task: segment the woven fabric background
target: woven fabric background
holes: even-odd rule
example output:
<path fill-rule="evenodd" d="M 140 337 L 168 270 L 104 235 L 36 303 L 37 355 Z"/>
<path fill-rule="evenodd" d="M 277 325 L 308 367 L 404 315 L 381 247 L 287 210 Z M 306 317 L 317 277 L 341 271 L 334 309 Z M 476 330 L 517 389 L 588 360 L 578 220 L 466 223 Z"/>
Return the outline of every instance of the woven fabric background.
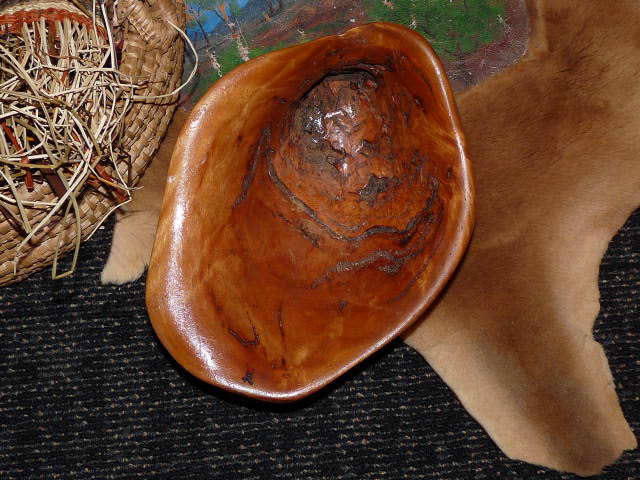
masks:
<path fill-rule="evenodd" d="M 0 479 L 335 479 L 572 479 L 577 477 L 506 459 L 421 357 L 399 340 L 317 395 L 296 405 L 274 407 L 225 394 L 190 377 L 168 356 L 154 336 L 144 307 L 144 279 L 128 286 L 101 286 L 98 275 L 107 257 L 112 224 L 108 225 L 83 247 L 79 270 L 73 277 L 53 282 L 46 270 L 20 283 L 0 290 Z M 625 414 L 636 434 L 640 431 L 640 210 L 613 241 L 601 267 L 602 310 L 594 333 L 607 352 Z M 640 451 L 628 452 L 599 479 L 640 480 Z"/>

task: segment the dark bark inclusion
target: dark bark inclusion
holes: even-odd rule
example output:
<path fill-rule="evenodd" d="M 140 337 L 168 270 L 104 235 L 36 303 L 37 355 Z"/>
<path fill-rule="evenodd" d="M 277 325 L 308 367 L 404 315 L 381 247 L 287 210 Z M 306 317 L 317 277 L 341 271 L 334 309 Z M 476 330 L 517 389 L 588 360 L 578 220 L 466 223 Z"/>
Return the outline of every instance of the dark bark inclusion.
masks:
<path fill-rule="evenodd" d="M 292 109 L 280 134 L 280 147 L 266 155 L 268 176 L 287 200 L 293 204 L 333 239 L 357 245 L 373 236 L 384 235 L 395 237 L 395 243 L 379 247 L 354 260 L 340 260 L 312 282 L 311 287 L 316 288 L 338 274 L 371 267 L 393 277 L 409 262 L 423 253 L 434 216 L 431 210 L 438 199 L 439 179 L 422 171 L 428 155 L 415 148 L 406 151 L 401 144 L 413 124 L 413 116 L 427 114 L 422 101 L 410 94 L 407 88 L 396 82 L 391 89 L 385 82 L 385 77 L 372 69 L 375 74 L 361 70 L 328 75 L 314 86 Z M 320 238 L 311 234 L 300 219 L 289 220 L 278 211 L 277 217 L 289 224 L 318 249 Z M 367 223 L 374 212 L 381 220 L 396 220 L 399 212 L 408 216 L 413 209 L 414 214 L 404 219 L 405 224 Z M 385 208 L 392 213 L 385 218 L 379 214 Z M 407 206 L 392 204 L 407 201 Z"/>
<path fill-rule="evenodd" d="M 322 194 L 332 197 L 337 201 L 343 201 L 348 194 L 359 196 L 357 201 L 366 201 L 371 207 L 384 199 L 384 194 L 391 185 L 397 185 L 400 179 L 389 177 L 392 172 L 388 165 L 393 158 L 385 154 L 385 140 L 390 129 L 384 113 L 379 110 L 376 92 L 381 81 L 365 70 L 327 76 L 302 99 L 295 111 L 291 129 L 292 141 L 296 144 L 293 149 L 301 153 L 294 162 L 295 168 L 310 176 L 325 180 L 314 185 L 304 186 L 320 189 Z M 367 186 L 370 182 L 377 183 L 378 188 Z"/>
<path fill-rule="evenodd" d="M 241 192 L 233 205 L 234 209 L 245 200 L 260 163 L 264 162 L 268 176 L 285 199 L 333 239 L 357 246 L 371 237 L 384 235 L 395 239 L 393 243 L 375 248 L 357 259 L 339 261 L 314 280 L 310 287 L 315 288 L 339 274 L 371 267 L 394 277 L 409 261 L 423 254 L 434 218 L 432 210 L 436 202 L 442 208 L 438 196 L 439 180 L 424 169 L 429 157 L 414 137 L 409 148 L 401 143 L 416 133 L 405 133 L 415 125 L 414 117 L 427 115 L 422 102 L 396 81 L 390 90 L 380 69 L 371 68 L 371 72 L 360 70 L 328 75 L 314 86 L 299 102 L 293 103 L 281 129 L 274 127 L 280 138 L 280 147 L 272 148 L 272 126 L 264 128 L 256 145 L 244 179 Z M 274 210 L 274 216 L 295 230 L 316 248 L 321 248 L 322 238 L 309 230 L 302 218 L 291 218 L 285 213 Z M 404 218 L 403 224 L 398 224 L 398 218 Z M 316 200 L 314 206 L 307 199 Z M 440 210 L 436 217 L 441 218 Z"/>

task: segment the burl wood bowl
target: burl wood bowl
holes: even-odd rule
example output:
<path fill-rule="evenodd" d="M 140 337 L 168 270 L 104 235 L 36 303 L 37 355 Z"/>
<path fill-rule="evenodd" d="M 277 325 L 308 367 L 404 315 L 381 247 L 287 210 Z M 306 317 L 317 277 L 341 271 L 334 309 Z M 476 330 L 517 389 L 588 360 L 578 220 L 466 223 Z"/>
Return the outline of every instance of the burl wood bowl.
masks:
<path fill-rule="evenodd" d="M 466 249 L 473 223 L 473 190 L 469 163 L 454 101 L 442 66 L 427 42 L 415 32 L 398 25 L 379 23 L 354 28 L 346 32 L 268 54 L 243 64 L 217 82 L 194 108 L 179 138 L 173 154 L 157 236 L 148 276 L 147 303 L 152 325 L 169 352 L 194 376 L 228 390 L 268 401 L 292 401 L 316 391 L 386 344 L 421 315 L 442 289 Z"/>

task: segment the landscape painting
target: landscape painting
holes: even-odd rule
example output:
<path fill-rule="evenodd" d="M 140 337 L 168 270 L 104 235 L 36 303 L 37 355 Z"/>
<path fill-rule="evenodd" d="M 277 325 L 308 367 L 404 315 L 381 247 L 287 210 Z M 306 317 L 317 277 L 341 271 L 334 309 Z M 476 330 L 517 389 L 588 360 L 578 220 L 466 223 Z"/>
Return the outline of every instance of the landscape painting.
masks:
<path fill-rule="evenodd" d="M 374 21 L 384 21 L 402 24 L 415 30 L 427 38 L 443 61 L 454 89 L 461 90 L 506 67 L 522 55 L 526 46 L 527 28 L 527 16 L 523 0 L 187 0 L 187 32 L 196 49 L 199 61 L 196 79 L 183 94 L 184 102 L 191 105 L 217 80 L 242 62 L 274 50 L 309 41 L 322 36 L 335 34 L 357 25 Z M 185 76 L 193 70 L 193 55 L 188 55 L 185 67 Z"/>

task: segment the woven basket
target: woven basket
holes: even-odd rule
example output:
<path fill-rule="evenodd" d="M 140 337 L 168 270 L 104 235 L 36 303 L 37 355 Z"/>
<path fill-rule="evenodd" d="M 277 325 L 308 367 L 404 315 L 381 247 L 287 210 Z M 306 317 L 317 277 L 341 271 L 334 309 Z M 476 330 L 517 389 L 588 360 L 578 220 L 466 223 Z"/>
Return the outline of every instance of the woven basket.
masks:
<path fill-rule="evenodd" d="M 112 1 L 108 0 L 108 7 L 116 20 L 113 30 L 118 33 L 121 50 L 118 68 L 121 78 L 137 86 L 135 101 L 126 109 L 115 148 L 122 153 L 114 167 L 119 171 L 104 169 L 104 179 L 122 178 L 127 188 L 135 185 L 157 149 L 171 119 L 176 105 L 177 94 L 167 95 L 177 89 L 181 83 L 184 48 L 182 37 L 170 23 L 183 30 L 185 23 L 184 0 L 118 0 L 114 11 Z M 55 261 L 65 253 L 75 249 L 80 242 L 87 239 L 123 199 L 126 189 L 112 188 L 95 178 L 77 190 L 75 197 L 74 214 L 69 213 L 69 207 L 60 209 L 21 249 L 19 259 L 15 262 L 17 249 L 28 234 L 14 221 L 18 214 L 11 212 L 7 204 L 0 205 L 0 285 L 15 282 L 54 262 L 54 277 L 61 268 L 55 266 Z M 63 28 L 62 22 L 85 25 L 90 22 L 93 31 L 105 31 L 98 26 L 93 29 L 92 1 L 79 0 L 31 1 L 9 0 L 0 5 L 0 35 L 19 30 L 25 22 L 46 22 L 54 30 Z M 48 182 L 42 181 L 28 184 L 25 173 L 25 182 L 15 185 L 15 193 L 23 196 L 32 207 L 39 202 L 53 203 L 61 198 L 61 192 Z M 20 212 L 33 225 L 44 219 L 47 212 L 35 207 Z"/>

